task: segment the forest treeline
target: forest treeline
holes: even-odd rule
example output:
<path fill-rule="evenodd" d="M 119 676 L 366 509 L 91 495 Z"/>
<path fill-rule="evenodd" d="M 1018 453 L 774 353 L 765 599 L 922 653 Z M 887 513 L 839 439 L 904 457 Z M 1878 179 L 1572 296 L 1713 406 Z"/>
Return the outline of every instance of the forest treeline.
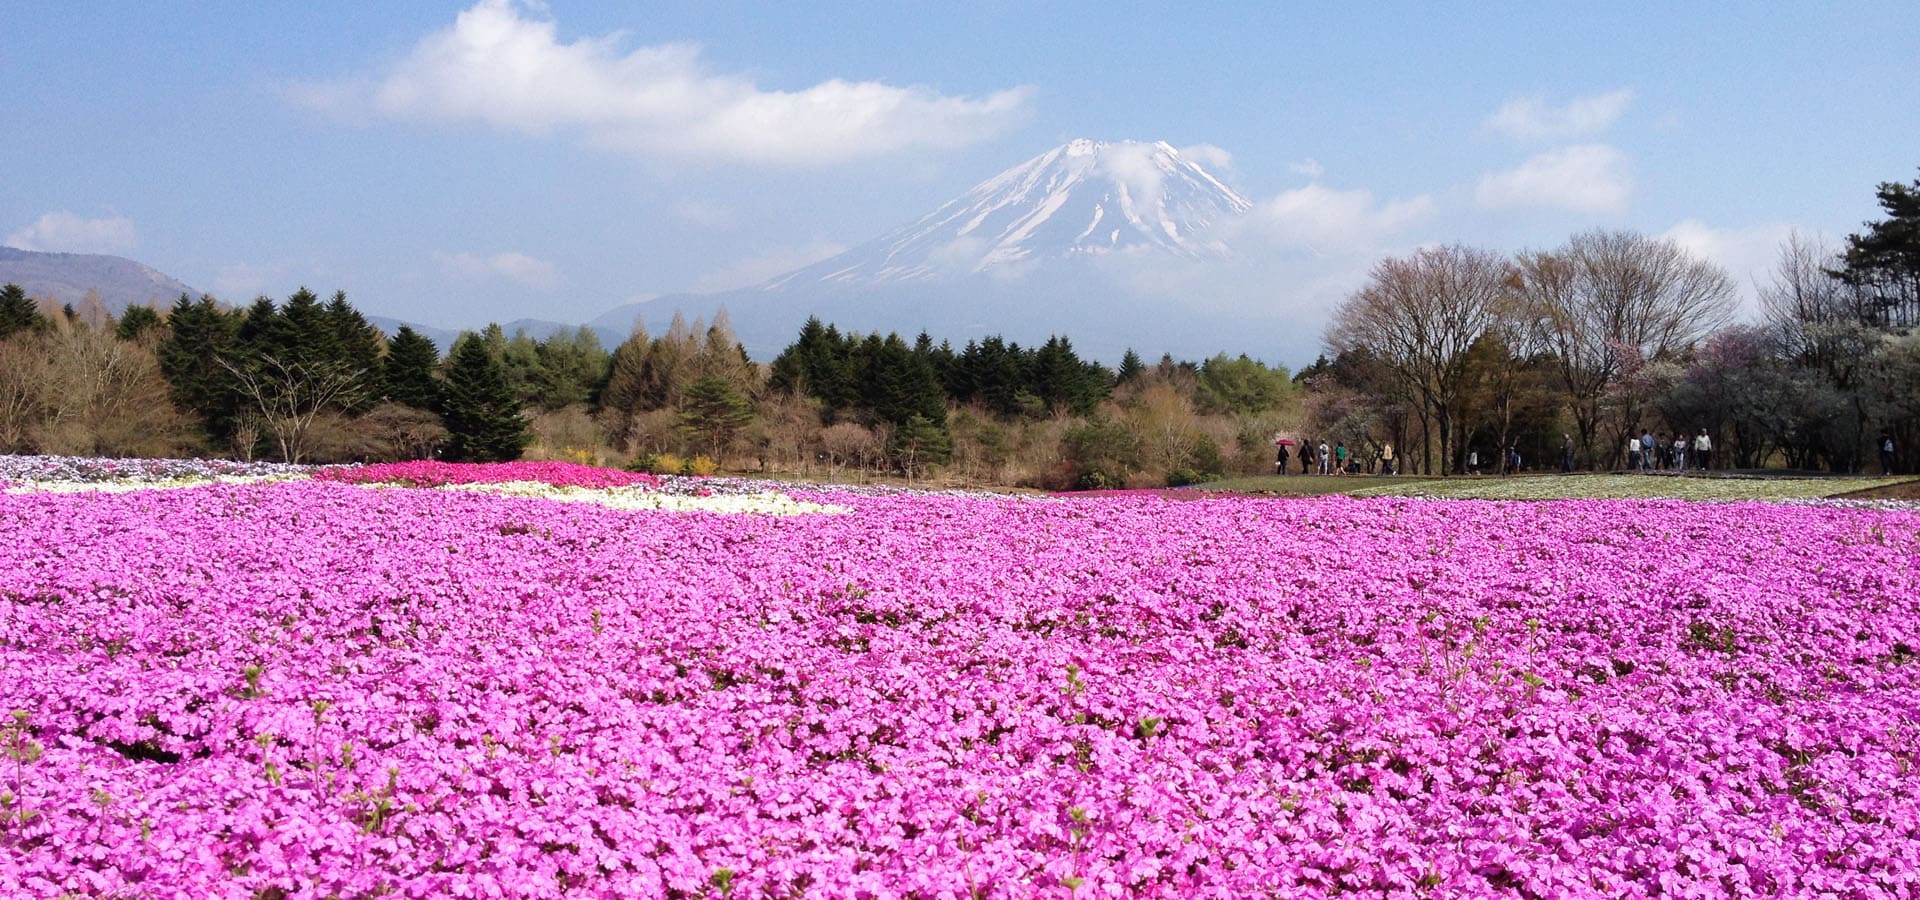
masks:
<path fill-rule="evenodd" d="M 531 455 L 671 471 L 751 471 L 839 477 L 846 473 L 946 474 L 973 482 L 1104 486 L 1259 469 L 1270 437 L 1300 405 L 1290 373 L 1245 357 L 1145 364 L 1130 351 L 1115 370 L 1081 358 L 1064 335 L 1030 348 L 995 336 L 957 348 L 923 334 L 910 343 L 895 334 L 859 334 L 811 319 L 784 352 L 766 364 L 749 359 L 722 313 L 713 323 L 675 321 L 659 336 L 638 329 L 609 352 L 588 328 L 538 339 L 490 327 L 461 335 L 447 354 L 409 327 L 384 336 L 341 293 L 324 302 L 304 288 L 281 303 L 262 297 L 243 309 L 183 296 L 167 310 L 132 307 L 118 317 L 44 308 L 9 285 L 0 291 L 0 449 L 10 452 L 147 456 L 213 454 L 313 462 L 418 458 L 489 460 Z"/>
<path fill-rule="evenodd" d="M 1627 232 L 1588 231 L 1552 249 L 1509 255 L 1455 244 L 1382 260 L 1337 310 L 1325 338 L 1327 353 L 1298 374 L 1245 356 L 1148 363 L 1129 350 L 1113 369 L 1080 356 L 1064 334 L 1030 347 L 993 336 L 956 347 L 933 336 L 859 333 L 811 319 L 774 360 L 749 359 L 722 312 L 713 323 L 676 319 L 661 335 L 638 329 L 610 351 L 586 328 L 538 339 L 489 326 L 443 349 L 407 327 L 385 336 L 338 292 L 325 302 L 307 290 L 237 308 L 184 296 L 166 309 L 51 308 L 12 285 L 0 289 L 0 451 L 122 456 L 215 455 L 295 461 L 560 458 L 665 471 L 788 473 L 812 477 L 875 473 L 1057 488 L 1155 485 L 1273 471 L 1274 438 L 1345 443 L 1365 468 L 1390 441 L 1407 472 L 1446 474 L 1517 451 L 1530 467 L 1617 468 L 1629 435 L 1711 433 L 1721 465 L 1861 471 L 1891 439 L 1902 471 L 1912 471 L 1920 421 L 1920 184 L 1883 183 L 1876 196 L 1886 214 L 1834 250 L 1797 236 L 1784 246 L 1757 323 L 1730 325 L 1737 288 L 1725 272 L 1668 241 Z"/>
<path fill-rule="evenodd" d="M 1628 438 L 1651 434 L 1661 442 L 1707 434 L 1720 466 L 1857 472 L 1878 469 L 1889 446 L 1893 470 L 1912 473 L 1920 452 L 1920 182 L 1880 184 L 1876 197 L 1885 215 L 1834 249 L 1797 233 L 1784 242 L 1771 278 L 1758 286 L 1760 322 L 1732 323 L 1737 287 L 1725 271 L 1665 240 L 1604 229 L 1576 235 L 1555 249 L 1508 255 L 1455 244 L 1379 261 L 1365 285 L 1339 304 L 1325 338 L 1329 353 L 1301 373 L 1308 386 L 1305 429 L 1342 438 L 1365 458 L 1391 440 L 1415 472 L 1459 473 L 1477 456 L 1486 468 L 1516 450 L 1530 468 L 1606 469 L 1626 466 Z"/>

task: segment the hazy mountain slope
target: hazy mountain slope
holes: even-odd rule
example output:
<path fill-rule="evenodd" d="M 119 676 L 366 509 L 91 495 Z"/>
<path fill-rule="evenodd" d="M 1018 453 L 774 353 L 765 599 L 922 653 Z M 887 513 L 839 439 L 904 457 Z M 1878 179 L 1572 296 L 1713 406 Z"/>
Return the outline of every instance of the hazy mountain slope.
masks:
<path fill-rule="evenodd" d="M 183 293 L 198 298 L 200 292 L 176 279 L 133 260 L 98 254 L 44 253 L 0 246 L 0 283 L 18 283 L 30 296 L 79 305 L 90 291 L 97 291 L 107 312 L 116 315 L 131 305 L 170 305 Z"/>

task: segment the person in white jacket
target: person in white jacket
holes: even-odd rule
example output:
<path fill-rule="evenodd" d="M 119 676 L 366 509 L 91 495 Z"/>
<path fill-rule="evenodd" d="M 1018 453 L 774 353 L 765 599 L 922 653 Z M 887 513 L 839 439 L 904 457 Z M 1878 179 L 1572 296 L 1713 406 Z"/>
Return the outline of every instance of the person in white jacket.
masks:
<path fill-rule="evenodd" d="M 1712 442 L 1706 429 L 1702 428 L 1693 441 L 1693 454 L 1698 463 L 1698 467 L 1702 470 L 1709 469 L 1712 449 Z"/>

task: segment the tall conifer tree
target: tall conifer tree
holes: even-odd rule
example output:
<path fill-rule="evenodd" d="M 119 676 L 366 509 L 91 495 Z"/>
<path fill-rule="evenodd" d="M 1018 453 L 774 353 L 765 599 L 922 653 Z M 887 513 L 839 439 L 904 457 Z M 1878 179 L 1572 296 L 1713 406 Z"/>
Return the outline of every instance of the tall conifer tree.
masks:
<path fill-rule="evenodd" d="M 45 320 L 38 314 L 36 306 L 19 285 L 9 283 L 0 288 L 0 339 L 4 339 L 17 332 L 45 327 Z"/>
<path fill-rule="evenodd" d="M 465 334 L 456 344 L 448 363 L 441 413 L 449 433 L 448 458 L 458 461 L 506 461 L 518 459 L 531 437 L 517 401 L 499 364 L 489 352 L 485 339 Z"/>
<path fill-rule="evenodd" d="M 389 343 L 387 355 L 382 361 L 380 371 L 382 394 L 390 401 L 423 410 L 437 410 L 440 406 L 441 384 L 433 375 L 438 363 L 438 349 L 430 339 L 403 325 Z"/>

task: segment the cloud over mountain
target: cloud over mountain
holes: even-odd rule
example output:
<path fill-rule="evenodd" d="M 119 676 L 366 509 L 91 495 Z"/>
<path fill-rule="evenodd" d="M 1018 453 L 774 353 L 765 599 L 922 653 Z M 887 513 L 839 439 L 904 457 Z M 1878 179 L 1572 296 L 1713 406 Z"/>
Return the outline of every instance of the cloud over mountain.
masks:
<path fill-rule="evenodd" d="M 746 76 L 712 72 L 701 62 L 699 45 L 677 42 L 622 51 L 620 33 L 561 41 L 554 21 L 525 15 L 529 10 L 509 0 L 482 0 L 460 14 L 452 27 L 426 36 L 403 58 L 373 77 L 297 85 L 289 93 L 301 105 L 353 117 L 378 117 L 402 121 L 471 122 L 530 135 L 573 134 L 598 148 L 645 157 L 708 163 L 816 166 L 884 155 L 908 149 L 965 145 L 992 138 L 1027 119 L 1033 90 L 1018 86 L 979 97 L 947 96 L 929 88 L 832 79 L 797 91 L 764 90 Z"/>
<path fill-rule="evenodd" d="M 118 215 L 89 219 L 64 210 L 45 213 L 32 223 L 13 232 L 0 240 L 0 244 L 27 251 L 78 253 L 124 253 L 138 244 L 136 227 L 130 218 Z"/>

